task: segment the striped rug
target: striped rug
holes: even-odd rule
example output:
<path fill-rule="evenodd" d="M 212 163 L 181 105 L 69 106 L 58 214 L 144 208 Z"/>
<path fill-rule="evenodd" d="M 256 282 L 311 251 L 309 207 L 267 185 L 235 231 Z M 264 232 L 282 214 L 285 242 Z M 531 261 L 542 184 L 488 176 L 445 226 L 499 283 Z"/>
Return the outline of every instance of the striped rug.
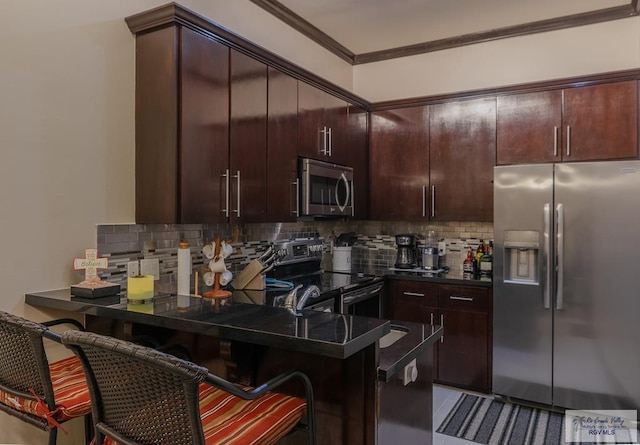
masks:
<path fill-rule="evenodd" d="M 488 398 L 466 394 L 462 394 L 450 412 L 436 431 L 439 433 L 472 441 L 478 443 L 488 445 L 565 445 L 564 416 L 558 413 L 519 405 L 504 403 Z"/>

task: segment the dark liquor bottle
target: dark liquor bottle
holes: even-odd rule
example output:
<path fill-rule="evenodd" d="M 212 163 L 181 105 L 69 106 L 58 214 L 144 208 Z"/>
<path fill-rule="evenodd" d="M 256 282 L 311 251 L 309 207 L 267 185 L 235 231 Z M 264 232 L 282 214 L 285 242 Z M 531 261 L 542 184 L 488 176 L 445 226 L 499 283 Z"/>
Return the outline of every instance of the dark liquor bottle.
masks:
<path fill-rule="evenodd" d="M 485 249 L 484 252 L 480 258 L 480 274 L 484 276 L 491 276 L 493 267 L 492 260 L 493 262 L 492 253 L 492 242 L 490 242 L 489 245 L 485 245 Z"/>

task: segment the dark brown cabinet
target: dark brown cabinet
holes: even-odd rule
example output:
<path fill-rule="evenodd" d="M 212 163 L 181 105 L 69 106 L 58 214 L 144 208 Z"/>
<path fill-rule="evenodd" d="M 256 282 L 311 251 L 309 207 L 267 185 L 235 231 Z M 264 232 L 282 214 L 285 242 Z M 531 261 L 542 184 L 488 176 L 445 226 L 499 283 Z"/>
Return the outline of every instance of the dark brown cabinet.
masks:
<path fill-rule="evenodd" d="M 298 86 L 298 156 L 346 165 L 348 159 L 349 142 L 348 125 L 348 111 L 347 102 L 300 80 Z"/>
<path fill-rule="evenodd" d="M 447 383 L 486 390 L 491 390 L 492 366 L 492 304 L 491 289 L 482 287 L 440 285 L 438 305 L 440 309 L 439 323 L 444 326 L 445 333 L 439 345 L 438 356 L 438 380 L 443 383 Z"/>
<path fill-rule="evenodd" d="M 369 216 L 369 192 L 370 184 L 369 175 L 368 136 L 368 112 L 364 109 L 356 105 L 349 105 L 348 110 L 348 132 L 349 140 L 348 149 L 345 154 L 345 160 L 344 164 L 354 169 L 354 197 L 353 201 L 354 209 L 354 218 L 360 220 L 366 220 Z"/>
<path fill-rule="evenodd" d="M 561 162 L 638 158 L 638 96 L 637 81 L 633 80 L 539 92 L 501 96 L 497 97 L 497 161 L 498 165 L 525 163 Z"/>
<path fill-rule="evenodd" d="M 428 192 L 429 186 L 429 106 L 419 106 L 385 111 L 378 111 L 371 113 L 370 158 L 370 196 L 371 218 L 375 220 L 429 220 L 428 208 L 429 204 Z"/>
<path fill-rule="evenodd" d="M 430 164 L 430 212 L 432 220 L 443 221 L 493 221 L 493 170 L 496 158 L 496 98 L 481 99 L 443 103 L 430 106 L 430 138 L 429 142 Z"/>
<path fill-rule="evenodd" d="M 157 31 L 138 35 L 136 43 L 136 223 L 191 223 L 216 222 L 221 220 L 225 194 L 222 176 L 228 164 L 229 138 L 229 48 L 183 27 L 168 27 Z"/>
<path fill-rule="evenodd" d="M 229 147 L 230 166 L 228 174 L 229 216 L 231 221 L 254 223 L 266 221 L 267 145 L 267 65 L 235 50 L 231 50 L 230 75 L 230 132 Z"/>
<path fill-rule="evenodd" d="M 444 326 L 444 336 L 434 349 L 434 380 L 442 383 L 490 392 L 491 388 L 492 358 L 492 290 L 486 287 L 440 284 L 419 281 L 390 279 L 384 292 L 388 297 L 388 312 L 392 320 L 410 321 Z"/>
<path fill-rule="evenodd" d="M 273 222 L 295 221 L 298 213 L 297 148 L 298 144 L 297 137 L 298 118 L 297 113 L 298 101 L 297 96 L 298 80 L 274 68 L 269 67 L 268 72 L 267 170 L 267 220 Z"/>

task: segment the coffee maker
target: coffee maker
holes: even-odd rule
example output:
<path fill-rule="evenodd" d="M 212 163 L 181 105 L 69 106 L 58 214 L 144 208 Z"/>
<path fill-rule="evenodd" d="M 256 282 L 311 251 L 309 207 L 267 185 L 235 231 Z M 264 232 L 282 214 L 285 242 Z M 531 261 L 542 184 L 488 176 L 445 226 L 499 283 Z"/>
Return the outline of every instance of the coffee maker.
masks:
<path fill-rule="evenodd" d="M 395 268 L 404 269 L 411 269 L 416 268 L 417 264 L 415 237 L 413 234 L 399 234 L 395 236 L 397 247 L 397 257 L 395 265 Z"/>

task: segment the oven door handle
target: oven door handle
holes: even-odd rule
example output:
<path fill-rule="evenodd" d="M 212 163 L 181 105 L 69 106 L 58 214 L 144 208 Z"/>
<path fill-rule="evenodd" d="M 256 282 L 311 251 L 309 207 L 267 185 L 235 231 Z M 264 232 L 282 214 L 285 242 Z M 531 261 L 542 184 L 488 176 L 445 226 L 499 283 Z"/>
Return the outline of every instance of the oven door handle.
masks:
<path fill-rule="evenodd" d="M 348 292 L 342 295 L 343 304 L 351 304 L 356 303 L 360 301 L 365 300 L 380 293 L 382 289 L 383 285 L 372 287 L 358 291 Z"/>

